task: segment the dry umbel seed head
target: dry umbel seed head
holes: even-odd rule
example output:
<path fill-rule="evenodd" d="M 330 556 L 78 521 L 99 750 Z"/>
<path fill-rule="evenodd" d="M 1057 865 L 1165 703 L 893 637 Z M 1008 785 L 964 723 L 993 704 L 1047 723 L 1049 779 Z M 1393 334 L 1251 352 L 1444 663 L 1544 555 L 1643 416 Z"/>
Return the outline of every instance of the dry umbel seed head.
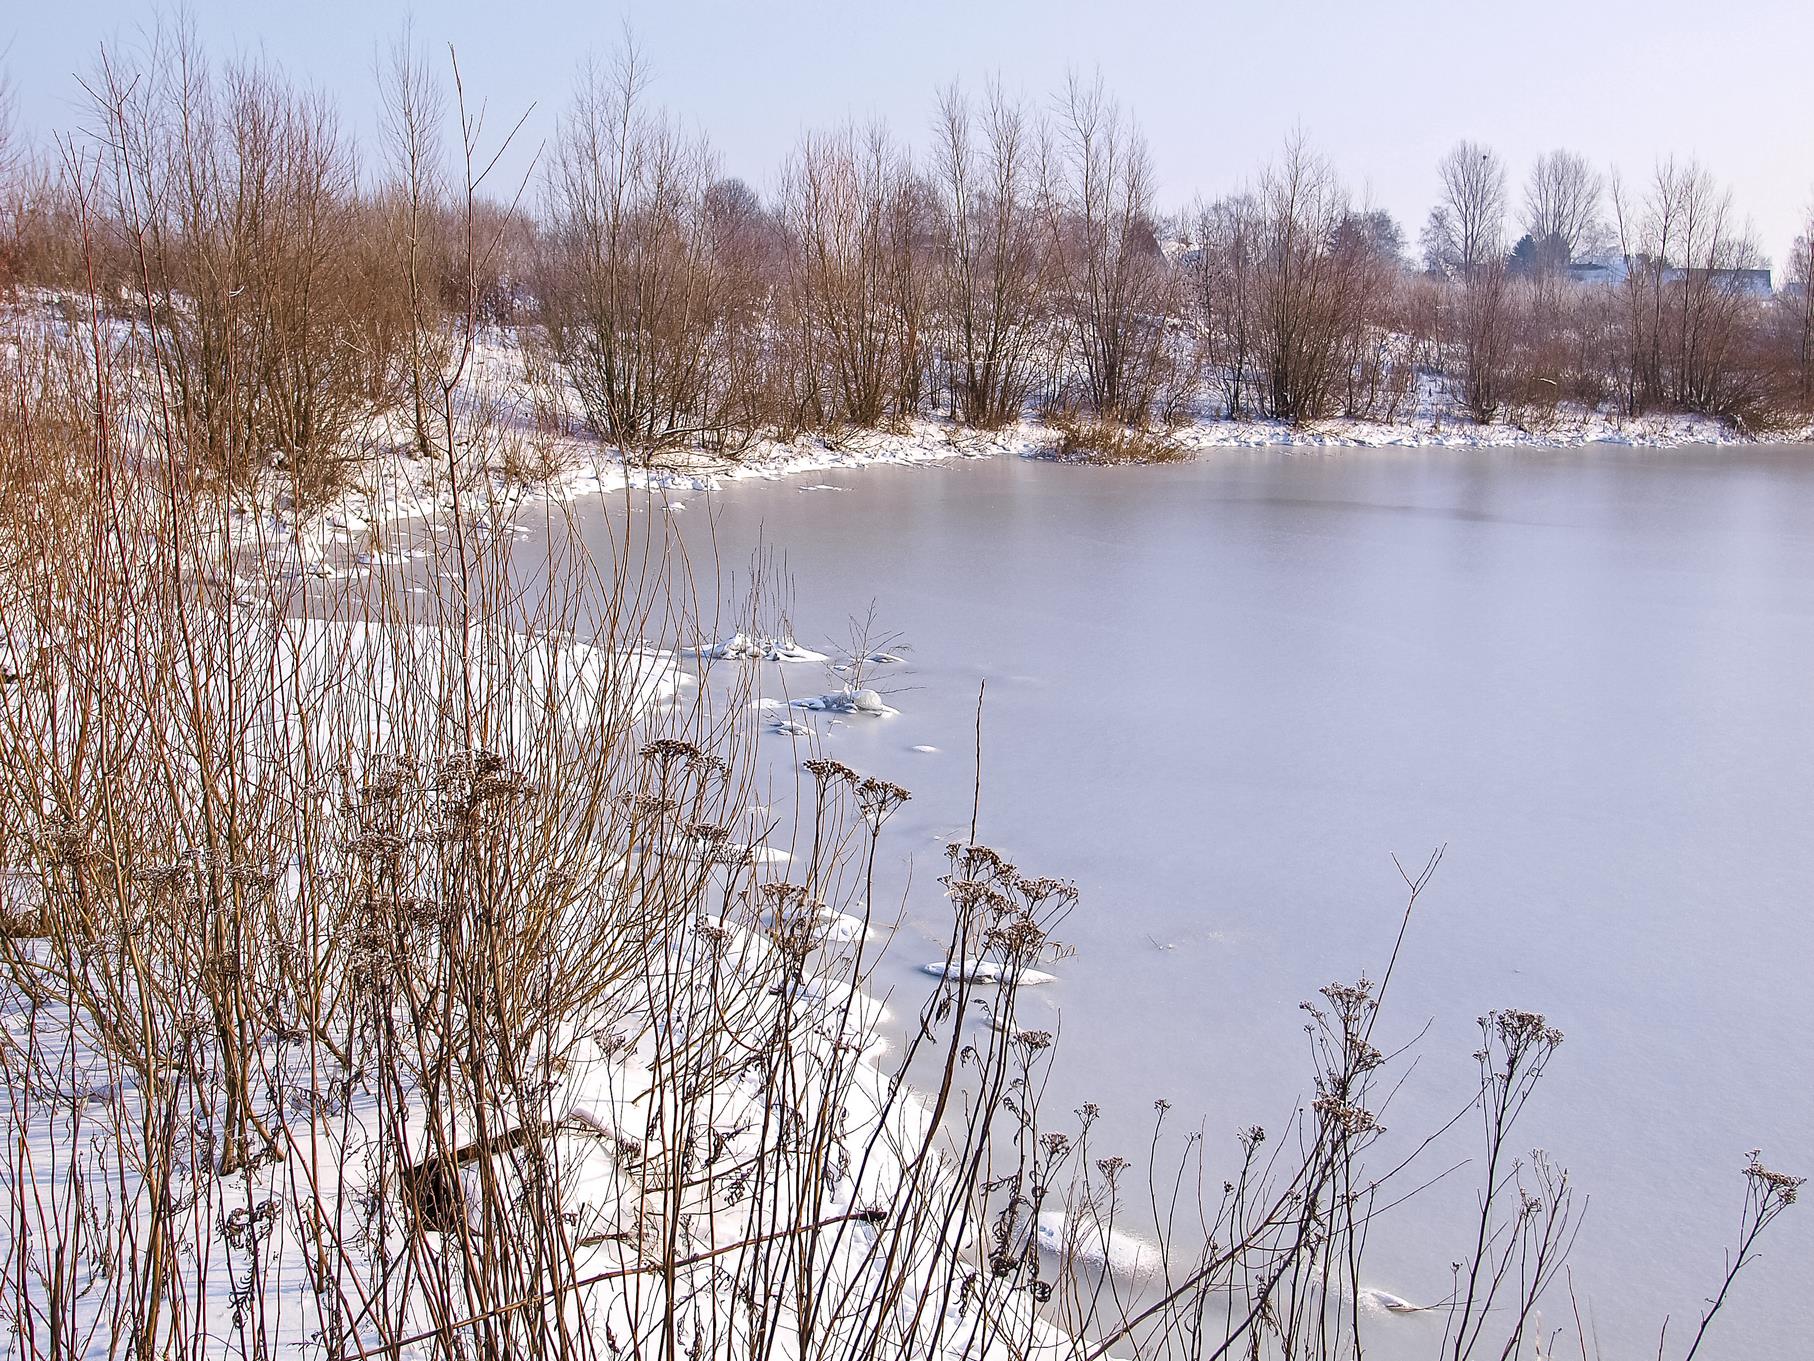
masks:
<path fill-rule="evenodd" d="M 1806 1179 L 1770 1169 L 1760 1162 L 1760 1150 L 1752 1150 L 1744 1175 L 1765 1198 L 1774 1198 L 1784 1205 L 1793 1205 L 1797 1200 L 1799 1189 Z"/>
<path fill-rule="evenodd" d="M 831 758 L 815 757 L 804 762 L 803 766 L 814 778 L 822 793 L 834 782 L 856 784 L 860 778 L 857 772 L 844 763 Z"/>

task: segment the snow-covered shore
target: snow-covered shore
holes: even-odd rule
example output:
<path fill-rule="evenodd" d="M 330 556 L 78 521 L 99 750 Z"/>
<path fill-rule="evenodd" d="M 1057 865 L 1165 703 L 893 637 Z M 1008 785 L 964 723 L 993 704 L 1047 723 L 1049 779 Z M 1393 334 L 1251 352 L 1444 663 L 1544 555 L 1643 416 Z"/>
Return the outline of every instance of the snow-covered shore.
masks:
<path fill-rule="evenodd" d="M 14 1320 L 70 1330 L 60 1355 L 113 1356 L 143 1323 L 140 1302 L 119 1282 L 146 1268 L 136 1245 L 174 1195 L 183 1256 L 172 1287 L 187 1303 L 158 1333 L 173 1353 L 203 1357 L 296 1354 L 439 1356 L 476 1317 L 449 1324 L 448 1303 L 510 1271 L 468 1258 L 519 1243 L 497 1225 L 498 1204 L 541 1220 L 562 1261 L 523 1272 L 526 1294 L 509 1309 L 571 1331 L 599 1354 L 803 1356 L 838 1338 L 861 1356 L 866 1335 L 931 1358 L 1019 1361 L 1071 1352 L 1025 1290 L 985 1275 L 985 1226 L 947 1208 L 967 1203 L 961 1169 L 944 1157 L 932 1108 L 886 1060 L 886 1009 L 863 991 L 865 921 L 792 894 L 757 868 L 788 855 L 699 856 L 704 823 L 684 823 L 621 846 L 607 838 L 562 867 L 589 866 L 569 946 L 617 931 L 641 941 L 583 1013 L 523 1025 L 514 1059 L 541 1080 L 477 1108 L 430 1120 L 449 1075 L 421 1056 L 436 1044 L 421 1036 L 380 1063 L 351 1025 L 338 1049 L 273 997 L 248 1045 L 261 1152 L 233 1157 L 226 1057 L 203 1046 L 180 1067 L 132 1058 L 110 1035 L 107 1007 L 60 983 L 92 966 L 59 955 L 57 932 L 16 938 L 0 999 L 0 1058 L 11 1087 L 0 1182 L 19 1214 L 0 1233 Z M 242 706 L 244 760 L 269 772 L 284 758 L 313 769 L 342 754 L 336 777 L 299 784 L 306 820 L 350 816 L 370 790 L 408 790 L 409 753 L 432 745 L 442 691 L 461 684 L 494 698 L 499 769 L 541 745 L 601 741 L 676 702 L 688 683 L 672 655 L 498 632 L 478 647 L 449 629 L 292 619 L 251 612 L 199 621 L 231 635 L 235 677 L 269 675 L 268 693 Z M 308 933 L 373 854 L 405 862 L 408 824 L 286 851 L 264 891 L 287 950 L 312 951 L 305 974 L 330 996 L 347 961 L 330 938 Z M 75 702 L 51 684 L 6 696 L 9 731 L 22 734 Z M 186 958 L 133 974 L 153 1022 L 187 979 Z M 62 911 L 51 874 L 26 872 L 13 879 L 14 907 Z M 78 1213 L 126 1228 L 90 1237 L 67 1227 Z M 228 690 L 211 651 L 195 690 Z M 152 1154 L 162 1149 L 180 1189 L 161 1192 Z M 658 922 L 635 903 L 689 896 Z M 200 859 L 162 872 L 172 884 L 208 870 Z M 432 786 L 444 800 L 460 776 L 448 765 Z M 178 1132 L 167 1145 L 157 1132 L 179 1106 Z M 832 1301 L 820 1318 L 799 1301 L 812 1295 Z M 751 1294 L 774 1271 L 775 1299 Z M 449 886 L 429 873 L 423 902 Z"/>
<path fill-rule="evenodd" d="M 656 492 L 666 513 L 684 513 L 691 493 L 722 491 L 744 481 L 796 479 L 829 471 L 937 465 L 951 460 L 1007 456 L 1053 458 L 1062 438 L 1059 432 L 1031 418 L 997 430 L 978 430 L 927 417 L 898 430 L 853 430 L 838 436 L 804 435 L 788 441 L 758 440 L 731 455 L 698 449 L 665 450 L 641 460 L 585 434 L 577 410 L 569 408 L 566 433 L 533 432 L 532 410 L 549 402 L 525 383 L 521 352 L 514 338 L 497 333 L 478 348 L 459 397 L 466 406 L 491 412 L 490 450 L 475 453 L 462 473 L 470 532 L 508 533 L 512 522 L 534 507 L 572 507 L 604 495 Z M 1438 380 L 1425 378 L 1403 419 L 1389 423 L 1338 418 L 1298 427 L 1271 420 L 1228 420 L 1205 413 L 1157 433 L 1157 440 L 1174 456 L 1199 457 L 1230 449 L 1444 448 L 1453 449 L 1740 446 L 1759 442 L 1710 417 L 1679 414 L 1624 417 L 1610 411 L 1560 408 L 1540 422 L 1477 424 L 1463 416 Z M 295 572 L 327 575 L 393 561 L 412 527 L 447 525 L 455 500 L 445 465 L 416 456 L 394 423 L 381 421 L 364 443 L 371 450 L 354 482 L 336 504 L 299 518 L 285 501 L 281 484 L 236 507 L 234 537 L 243 544 L 293 556 Z M 532 441 L 542 476 L 529 477 L 507 470 L 511 454 Z M 1813 427 L 1772 436 L 1772 443 L 1814 442 Z M 802 493 L 838 490 L 820 482 L 800 486 Z M 473 505 L 489 508 L 475 518 Z"/>

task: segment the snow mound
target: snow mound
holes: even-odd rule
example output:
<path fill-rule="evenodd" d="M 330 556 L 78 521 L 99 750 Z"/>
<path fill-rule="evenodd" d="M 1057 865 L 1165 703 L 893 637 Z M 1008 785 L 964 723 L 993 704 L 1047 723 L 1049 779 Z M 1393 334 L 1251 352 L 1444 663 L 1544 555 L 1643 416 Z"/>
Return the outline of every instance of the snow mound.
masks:
<path fill-rule="evenodd" d="M 1427 1312 L 1428 1307 L 1415 1305 L 1392 1293 L 1372 1287 L 1362 1287 L 1358 1293 L 1359 1302 L 1368 1309 L 1400 1315 Z"/>
<path fill-rule="evenodd" d="M 793 701 L 793 707 L 818 712 L 880 716 L 895 714 L 900 712 L 887 704 L 879 693 L 873 689 L 847 687 L 838 691 Z"/>
<path fill-rule="evenodd" d="M 954 979 L 960 981 L 996 985 L 1013 982 L 1021 986 L 1040 986 L 1057 981 L 1054 975 L 1035 969 L 1021 969 L 1016 973 L 998 961 L 979 959 L 962 959 L 952 963 L 938 962 L 922 965 L 922 972 L 934 977 Z"/>
<path fill-rule="evenodd" d="M 1055 1209 L 1038 1215 L 1037 1234 L 1040 1249 L 1070 1261 L 1106 1269 L 1120 1276 L 1139 1277 L 1156 1272 L 1163 1263 L 1157 1246 L 1136 1236 L 1104 1224 L 1093 1211 L 1086 1208 L 1070 1215 Z"/>
<path fill-rule="evenodd" d="M 703 659 L 782 662 L 826 662 L 827 655 L 800 646 L 790 637 L 772 637 L 739 631 L 727 639 L 682 650 Z"/>
<path fill-rule="evenodd" d="M 685 844 L 683 852 L 708 863 L 738 867 L 763 864 L 779 864 L 791 861 L 791 853 L 778 847 L 727 840 L 695 839 Z"/>

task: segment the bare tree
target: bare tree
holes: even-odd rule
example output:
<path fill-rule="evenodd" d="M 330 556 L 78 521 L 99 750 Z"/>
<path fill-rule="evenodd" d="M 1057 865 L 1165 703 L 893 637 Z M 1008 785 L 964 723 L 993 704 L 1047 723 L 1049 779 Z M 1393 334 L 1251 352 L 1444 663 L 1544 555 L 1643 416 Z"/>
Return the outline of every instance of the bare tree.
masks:
<path fill-rule="evenodd" d="M 1250 413 L 1259 342 L 1257 257 L 1262 229 L 1259 203 L 1253 194 L 1238 194 L 1196 208 L 1193 225 L 1194 248 L 1188 260 L 1194 316 L 1202 351 L 1200 359 L 1212 388 L 1220 393 L 1223 415 L 1238 420 Z"/>
<path fill-rule="evenodd" d="M 1783 291 L 1777 300 L 1776 315 L 1789 370 L 1787 389 L 1802 413 L 1814 412 L 1814 208 L 1810 208 L 1806 227 L 1797 237 L 1792 248 Z"/>
<path fill-rule="evenodd" d="M 1343 376 L 1342 410 L 1346 417 L 1393 421 L 1410 393 L 1414 377 L 1409 344 L 1387 323 L 1403 273 L 1404 232 L 1388 212 L 1377 209 L 1350 210 L 1338 226 L 1331 250 L 1339 263 L 1344 295 L 1341 369 Z"/>
<path fill-rule="evenodd" d="M 1036 160 L 1039 131 L 1029 116 L 992 83 L 987 90 L 979 119 L 956 84 L 942 92 L 935 128 L 937 181 L 940 198 L 940 265 L 937 309 L 946 384 L 955 416 L 969 424 L 991 428 L 1018 418 L 1037 378 L 1045 336 L 1045 253 L 1036 220 Z"/>
<path fill-rule="evenodd" d="M 1269 415 L 1295 423 L 1322 419 L 1337 409 L 1359 332 L 1385 265 L 1361 231 L 1350 229 L 1357 220 L 1328 160 L 1314 153 L 1301 136 L 1292 136 L 1280 161 L 1263 171 L 1258 188 L 1258 248 L 1254 256 L 1262 409 Z"/>
<path fill-rule="evenodd" d="M 790 240 L 789 287 L 799 399 L 810 423 L 870 427 L 914 415 L 925 398 L 930 364 L 926 288 L 921 263 L 931 236 L 930 193 L 915 173 L 910 158 L 880 123 L 860 132 L 854 126 L 806 137 L 786 172 L 783 213 Z"/>
<path fill-rule="evenodd" d="M 22 216 L 22 187 L 19 183 L 19 164 L 21 157 L 16 142 L 16 101 L 9 73 L 0 70 L 0 289 L 11 283 L 17 269 L 18 240 Z"/>
<path fill-rule="evenodd" d="M 1097 81 L 1088 84 L 1073 76 L 1059 102 L 1057 139 L 1045 158 L 1042 195 L 1058 298 L 1078 352 L 1081 396 L 1090 410 L 1110 420 L 1137 426 L 1146 424 L 1169 376 L 1166 331 L 1176 305 L 1172 274 L 1158 246 L 1153 208 L 1154 172 L 1144 137 Z"/>
<path fill-rule="evenodd" d="M 684 137 L 667 116 L 648 105 L 646 67 L 634 43 L 628 40 L 608 65 L 586 67 L 562 130 L 547 190 L 548 229 L 540 300 L 550 342 L 572 378 L 595 431 L 639 458 L 671 446 L 725 438 L 736 410 L 720 342 L 744 332 L 723 322 L 734 293 L 728 275 L 733 259 L 718 252 L 711 191 L 717 179 L 714 159 L 704 142 Z"/>
<path fill-rule="evenodd" d="M 441 323 L 440 275 L 451 266 L 451 245 L 442 232 L 446 193 L 444 151 L 438 130 L 447 108 L 444 94 L 407 30 L 391 46 L 380 65 L 379 78 L 383 111 L 382 129 L 391 159 L 391 180 L 384 198 L 392 219 L 394 242 L 405 282 L 409 315 L 404 376 L 412 433 L 419 452 L 430 453 L 435 390 L 451 355 L 451 334 Z"/>
<path fill-rule="evenodd" d="M 1635 412 L 1661 406 L 1706 413 L 1741 422 L 1758 416 L 1763 377 L 1751 354 L 1759 306 L 1746 285 L 1745 272 L 1757 266 L 1758 253 L 1748 233 L 1737 224 L 1731 198 L 1701 165 L 1670 160 L 1658 165 L 1644 194 L 1636 198 L 1615 178 L 1611 197 L 1628 272 L 1624 290 L 1625 370 L 1622 383 L 1626 407 Z"/>
<path fill-rule="evenodd" d="M 273 466 L 287 474 L 299 502 L 319 503 L 339 486 L 354 455 L 345 445 L 360 423 L 388 404 L 400 331 L 373 332 L 366 323 L 396 289 L 370 245 L 370 220 L 358 196 L 353 151 L 326 99 L 298 90 L 272 69 L 240 64 L 215 74 L 187 30 L 158 35 L 144 70 L 131 71 L 106 57 L 92 88 L 107 140 L 109 216 L 142 264 L 133 282 L 145 312 L 147 355 L 174 394 L 173 421 L 157 433 L 172 461 L 242 487 Z"/>
<path fill-rule="evenodd" d="M 1523 229 L 1536 245 L 1538 272 L 1552 273 L 1605 246 L 1606 229 L 1601 214 L 1603 179 L 1582 156 L 1564 149 L 1542 154 L 1533 164 L 1524 192 Z"/>
<path fill-rule="evenodd" d="M 1437 164 L 1442 188 L 1441 210 L 1447 234 L 1447 248 L 1454 272 L 1465 278 L 1481 266 L 1503 255 L 1506 205 L 1506 170 L 1496 153 L 1482 145 L 1466 140 L 1457 143 Z"/>

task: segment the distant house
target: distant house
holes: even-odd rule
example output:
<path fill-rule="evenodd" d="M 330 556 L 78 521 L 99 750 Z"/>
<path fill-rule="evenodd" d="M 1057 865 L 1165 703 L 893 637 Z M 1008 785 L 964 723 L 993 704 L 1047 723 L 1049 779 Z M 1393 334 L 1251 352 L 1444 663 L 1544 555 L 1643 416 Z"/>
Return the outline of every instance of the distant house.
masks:
<path fill-rule="evenodd" d="M 1627 266 L 1621 258 L 1610 261 L 1574 261 L 1567 265 L 1568 276 L 1574 282 L 1587 285 L 1610 285 L 1622 283 L 1628 275 Z"/>
<path fill-rule="evenodd" d="M 1662 280 L 1665 284 L 1710 279 L 1716 286 L 1736 294 L 1768 298 L 1773 294 L 1772 274 L 1769 268 L 1748 268 L 1686 269 L 1671 267 L 1663 271 Z M 1604 261 L 1579 261 L 1570 263 L 1566 268 L 1570 279 L 1584 285 L 1614 285 L 1623 283 L 1630 274 L 1631 264 L 1626 259 L 1614 257 Z M 1639 268 L 1645 264 L 1645 257 L 1639 257 Z"/>
<path fill-rule="evenodd" d="M 1663 272 L 1663 283 L 1674 283 L 1706 280 L 1725 291 L 1737 294 L 1767 298 L 1773 294 L 1772 275 L 1769 268 L 1717 268 L 1713 270 L 1669 268 Z"/>
<path fill-rule="evenodd" d="M 1194 266 L 1201 258 L 1201 249 L 1186 240 L 1175 237 L 1158 239 L 1157 245 L 1160 252 L 1169 263 L 1184 268 Z"/>

